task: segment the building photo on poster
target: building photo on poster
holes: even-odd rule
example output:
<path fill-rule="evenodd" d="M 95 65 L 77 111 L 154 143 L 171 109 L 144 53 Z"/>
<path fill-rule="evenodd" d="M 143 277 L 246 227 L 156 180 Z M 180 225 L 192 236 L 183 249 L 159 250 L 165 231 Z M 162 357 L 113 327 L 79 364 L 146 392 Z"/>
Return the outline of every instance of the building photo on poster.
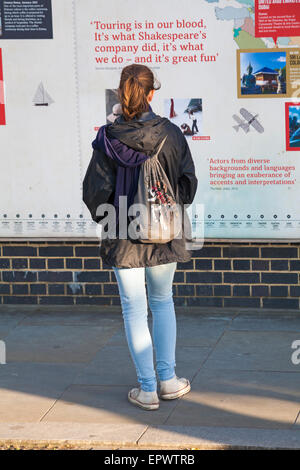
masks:
<path fill-rule="evenodd" d="M 0 193 L 0 238 L 98 238 L 97 227 L 82 199 L 82 183 L 93 152 L 92 144 L 100 127 L 113 122 L 122 112 L 117 92 L 122 68 L 130 64 L 144 64 L 150 68 L 161 84 L 161 88 L 155 91 L 151 106 L 153 111 L 178 126 L 189 146 L 195 165 L 199 188 L 189 212 L 194 238 L 203 236 L 208 239 L 300 239 L 300 133 L 300 3 L 274 0 L 186 0 L 184 8 L 179 0 L 154 1 L 152 9 L 146 8 L 144 2 L 114 0 L 112 4 L 99 0 L 60 0 L 12 1 L 0 0 L 0 7 Z"/>

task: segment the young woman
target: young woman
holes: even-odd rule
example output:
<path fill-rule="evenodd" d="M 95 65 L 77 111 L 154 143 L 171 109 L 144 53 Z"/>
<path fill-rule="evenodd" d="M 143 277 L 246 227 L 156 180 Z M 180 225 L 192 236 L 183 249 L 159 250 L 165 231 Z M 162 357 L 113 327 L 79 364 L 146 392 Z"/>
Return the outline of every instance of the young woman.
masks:
<path fill-rule="evenodd" d="M 129 391 L 128 398 L 131 403 L 147 410 L 153 410 L 159 407 L 156 375 L 154 370 L 152 341 L 148 326 L 147 311 L 146 279 L 148 298 L 153 320 L 153 339 L 156 356 L 156 368 L 160 383 L 160 399 L 175 399 L 190 391 L 190 383 L 188 379 L 177 377 L 175 373 L 176 319 L 173 298 L 173 279 L 178 262 L 188 262 L 191 258 L 191 253 L 186 248 L 186 237 L 177 238 L 165 243 L 144 243 L 120 236 L 118 217 L 116 237 L 103 237 L 100 243 L 100 255 L 105 264 L 111 266 L 118 284 L 126 337 L 140 387 Z M 92 144 L 94 151 L 83 182 L 83 199 L 90 211 L 94 221 L 101 223 L 104 219 L 96 210 L 101 203 L 112 203 L 119 210 L 119 196 L 126 196 L 130 208 L 137 186 L 140 164 L 155 153 L 167 134 L 167 138 L 158 157 L 175 193 L 177 188 L 181 204 L 191 204 L 195 195 L 198 182 L 196 177 L 194 164 L 187 142 L 180 129 L 166 118 L 161 117 L 153 112 L 150 104 L 155 90 L 159 89 L 160 85 L 149 68 L 143 65 L 133 64 L 122 69 L 118 92 L 122 113 L 112 124 L 100 128 L 96 138 Z"/>
<path fill-rule="evenodd" d="M 192 130 L 192 135 L 194 135 L 194 134 L 199 132 L 197 125 L 197 120 L 196 115 L 195 117 L 193 112 L 192 110 L 189 114 L 189 118 L 193 120 L 192 128 L 191 132 Z"/>

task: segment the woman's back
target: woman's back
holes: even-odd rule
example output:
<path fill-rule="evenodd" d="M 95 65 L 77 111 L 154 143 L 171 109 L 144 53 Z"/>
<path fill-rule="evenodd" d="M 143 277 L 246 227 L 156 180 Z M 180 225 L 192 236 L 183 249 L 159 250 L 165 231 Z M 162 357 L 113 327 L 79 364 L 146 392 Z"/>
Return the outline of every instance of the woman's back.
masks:
<path fill-rule="evenodd" d="M 103 216 L 97 216 L 97 210 L 100 205 L 105 203 L 118 204 L 119 196 L 124 194 L 132 198 L 132 189 L 136 187 L 138 176 L 138 167 L 136 163 L 142 158 L 146 158 L 155 154 L 164 138 L 168 136 L 157 158 L 167 176 L 175 194 L 178 190 L 179 202 L 183 205 L 192 203 L 197 189 L 197 181 L 194 164 L 186 139 L 179 128 L 168 119 L 154 113 L 149 104 L 153 96 L 154 86 L 152 73 L 147 67 L 132 65 L 124 68 L 122 73 L 119 90 L 119 94 L 123 112 L 113 123 L 105 126 L 105 138 L 101 127 L 93 144 L 94 152 L 83 182 L 83 199 L 90 211 L 93 219 L 97 222 L 103 222 Z M 184 231 L 181 238 L 177 238 L 165 243 L 145 243 L 125 237 L 121 237 L 117 227 L 116 236 L 102 236 L 100 248 L 100 254 L 105 264 L 117 267 L 142 267 L 151 266 L 178 261 L 183 262 L 189 261 L 191 256 L 185 245 L 186 241 Z"/>
<path fill-rule="evenodd" d="M 158 158 L 169 179 L 174 191 L 176 191 L 177 182 L 184 165 L 184 157 L 188 150 L 187 143 L 185 138 L 179 128 L 167 118 L 160 116 L 151 111 L 142 114 L 139 119 L 135 119 L 129 122 L 124 120 L 121 115 L 113 124 L 108 126 L 107 130 L 107 134 L 112 137 L 117 139 L 129 147 L 150 156 L 154 155 L 165 136 L 168 137 L 162 149 L 159 153 Z M 192 160 L 190 171 L 194 170 Z M 185 167 L 185 172 L 189 169 Z M 187 200 L 183 202 L 189 203 Z"/>

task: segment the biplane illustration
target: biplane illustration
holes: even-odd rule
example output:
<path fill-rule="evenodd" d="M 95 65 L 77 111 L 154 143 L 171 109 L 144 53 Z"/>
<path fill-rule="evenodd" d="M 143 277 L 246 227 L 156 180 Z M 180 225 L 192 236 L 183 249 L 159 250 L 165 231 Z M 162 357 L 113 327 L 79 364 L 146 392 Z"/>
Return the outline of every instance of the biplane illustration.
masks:
<path fill-rule="evenodd" d="M 240 111 L 241 116 L 245 119 L 241 119 L 238 115 L 234 114 L 233 119 L 238 123 L 232 127 L 238 132 L 241 127 L 247 134 L 250 130 L 250 126 L 252 126 L 257 132 L 261 133 L 265 132 L 263 127 L 256 118 L 257 118 L 258 114 L 253 114 L 244 108 L 241 108 Z"/>

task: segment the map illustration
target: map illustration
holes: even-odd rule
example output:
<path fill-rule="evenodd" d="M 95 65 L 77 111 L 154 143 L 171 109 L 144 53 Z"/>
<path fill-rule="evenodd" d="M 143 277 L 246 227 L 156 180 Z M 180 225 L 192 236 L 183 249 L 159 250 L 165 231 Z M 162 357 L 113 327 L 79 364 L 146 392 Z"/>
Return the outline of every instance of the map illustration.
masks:
<path fill-rule="evenodd" d="M 215 6 L 215 15 L 217 20 L 226 21 L 233 21 L 233 38 L 240 49 L 265 48 L 275 47 L 274 40 L 271 38 L 255 38 L 255 23 L 254 0 L 226 0 L 226 6 Z M 300 36 L 296 37 L 279 37 L 277 41 L 278 46 L 286 47 L 287 46 L 300 46 Z M 214 4 L 224 4 L 224 2 L 219 0 L 204 0 L 209 3 Z"/>

